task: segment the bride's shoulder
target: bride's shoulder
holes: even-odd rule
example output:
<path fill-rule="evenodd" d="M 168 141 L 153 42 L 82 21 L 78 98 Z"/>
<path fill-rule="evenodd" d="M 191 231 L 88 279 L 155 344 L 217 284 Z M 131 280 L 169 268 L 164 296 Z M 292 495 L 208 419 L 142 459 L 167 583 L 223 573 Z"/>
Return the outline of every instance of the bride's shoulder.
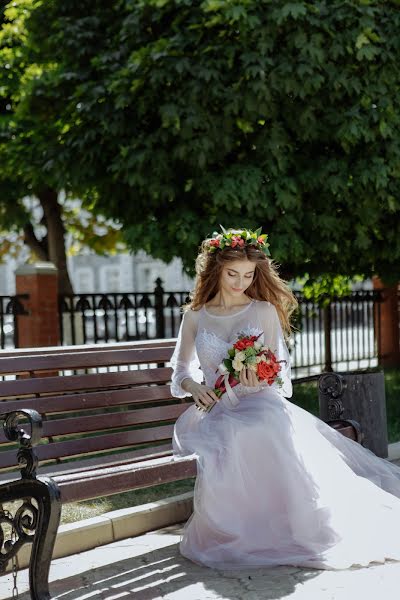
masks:
<path fill-rule="evenodd" d="M 201 311 L 201 309 L 195 310 L 191 308 L 189 308 L 184 311 L 183 318 L 186 322 L 195 325 L 198 323 Z"/>
<path fill-rule="evenodd" d="M 275 305 L 271 302 L 266 300 L 263 301 L 259 300 L 260 301 L 256 301 L 256 307 L 260 316 L 262 316 L 266 317 L 271 316 L 275 313 L 276 313 L 276 309 Z"/>
<path fill-rule="evenodd" d="M 271 307 L 275 306 L 269 301 L 265 300 L 256 300 L 256 306 L 258 306 L 263 310 L 271 310 Z"/>

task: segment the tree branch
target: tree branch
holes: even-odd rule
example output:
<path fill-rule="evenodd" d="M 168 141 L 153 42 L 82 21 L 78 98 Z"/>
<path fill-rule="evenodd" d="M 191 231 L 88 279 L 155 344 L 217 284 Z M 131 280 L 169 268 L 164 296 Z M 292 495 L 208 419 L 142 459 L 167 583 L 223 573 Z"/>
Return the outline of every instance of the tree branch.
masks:
<path fill-rule="evenodd" d="M 55 264 L 58 270 L 59 294 L 73 294 L 72 285 L 68 274 L 65 243 L 65 229 L 62 217 L 62 208 L 58 202 L 58 194 L 56 190 L 47 187 L 40 190 L 38 190 L 36 194 L 42 206 L 47 229 L 48 251 L 48 259 Z"/>
<path fill-rule="evenodd" d="M 45 240 L 40 240 L 37 238 L 31 223 L 29 223 L 24 226 L 23 230 L 24 236 L 24 242 L 31 250 L 35 254 L 39 260 L 45 261 L 49 260 L 47 248 L 47 244 Z"/>

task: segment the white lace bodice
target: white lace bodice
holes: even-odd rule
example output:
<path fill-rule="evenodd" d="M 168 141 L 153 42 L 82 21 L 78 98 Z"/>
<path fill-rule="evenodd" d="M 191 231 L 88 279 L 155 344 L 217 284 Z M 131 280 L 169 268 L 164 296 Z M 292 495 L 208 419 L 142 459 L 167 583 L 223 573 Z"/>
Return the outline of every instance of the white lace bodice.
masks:
<path fill-rule="evenodd" d="M 181 388 L 181 383 L 187 376 L 198 382 L 205 382 L 208 386 L 213 387 L 218 376 L 217 370 L 219 365 L 226 356 L 228 350 L 238 338 L 239 332 L 248 335 L 262 335 L 259 339 L 277 354 L 278 360 L 287 360 L 286 365 L 282 362 L 282 370 L 280 374 L 284 384 L 282 388 L 273 385 L 281 394 L 290 398 L 292 394 L 292 386 L 290 378 L 290 356 L 284 338 L 277 311 L 274 305 L 268 302 L 252 300 L 247 306 L 232 315 L 212 315 L 204 306 L 198 311 L 188 311 L 184 315 L 179 332 L 175 351 L 170 364 L 174 369 L 171 386 L 172 394 L 176 397 L 183 397 L 191 395 Z M 237 396 L 257 391 L 268 383 L 262 386 L 249 388 L 239 384 L 235 389 Z"/>

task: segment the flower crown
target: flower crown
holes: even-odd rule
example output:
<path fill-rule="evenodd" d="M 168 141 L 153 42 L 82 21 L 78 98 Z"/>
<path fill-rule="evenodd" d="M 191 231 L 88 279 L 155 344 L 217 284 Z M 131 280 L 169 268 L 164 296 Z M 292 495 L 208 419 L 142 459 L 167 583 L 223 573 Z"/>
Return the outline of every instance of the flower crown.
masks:
<path fill-rule="evenodd" d="M 219 249 L 223 249 L 227 247 L 235 248 L 239 249 L 244 247 L 250 245 L 263 252 L 266 256 L 270 256 L 269 245 L 267 242 L 268 234 L 261 234 L 262 229 L 261 227 L 254 231 L 247 229 L 235 229 L 225 230 L 221 224 L 220 226 L 223 233 L 213 232 L 212 237 L 205 239 L 204 246 L 208 252 L 213 253 Z"/>

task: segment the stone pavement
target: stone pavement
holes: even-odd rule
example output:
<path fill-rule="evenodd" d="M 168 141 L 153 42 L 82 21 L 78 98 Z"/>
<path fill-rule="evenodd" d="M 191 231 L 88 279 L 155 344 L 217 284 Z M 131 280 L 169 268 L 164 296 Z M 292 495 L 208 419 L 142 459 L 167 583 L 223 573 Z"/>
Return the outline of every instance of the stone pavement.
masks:
<path fill-rule="evenodd" d="M 265 568 L 234 571 L 212 570 L 192 563 L 179 554 L 178 545 L 181 528 L 177 525 L 104 546 L 69 557 L 53 560 L 50 573 L 50 590 L 52 598 L 63 600 L 113 600 L 129 598 L 136 600 L 245 600 L 359 600 L 395 600 L 399 599 L 400 562 L 390 561 L 384 564 L 373 563 L 368 567 L 336 571 L 328 571 L 290 567 Z M 20 600 L 29 600 L 27 569 L 18 574 Z M 11 597 L 11 575 L 0 577 L 0 600 Z"/>

